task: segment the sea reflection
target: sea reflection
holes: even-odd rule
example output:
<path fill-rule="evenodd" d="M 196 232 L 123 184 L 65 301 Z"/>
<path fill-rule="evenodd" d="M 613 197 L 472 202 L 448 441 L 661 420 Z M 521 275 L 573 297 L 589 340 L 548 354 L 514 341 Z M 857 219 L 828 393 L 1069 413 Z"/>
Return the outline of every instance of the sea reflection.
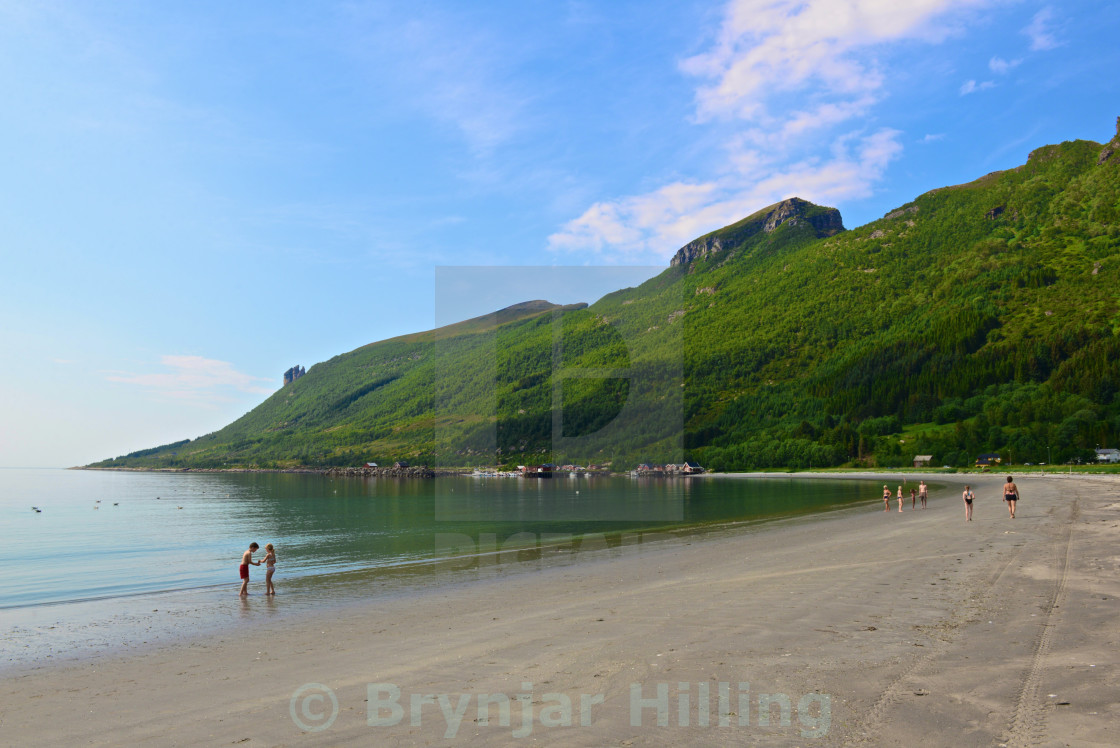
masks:
<path fill-rule="evenodd" d="M 110 598 L 157 592 L 215 589 L 237 583 L 236 567 L 250 542 L 275 544 L 278 561 L 275 580 L 280 594 L 310 594 L 319 584 L 343 585 L 351 575 L 415 580 L 469 563 L 479 570 L 490 564 L 559 562 L 576 554 L 640 544 L 645 535 L 807 514 L 878 497 L 879 487 L 871 481 L 769 480 L 597 477 L 537 479 L 463 477 L 428 479 L 343 478 L 317 474 L 239 473 L 123 473 L 80 471 L 3 471 L 3 498 L 0 503 L 7 525 L 0 561 L 10 573 L 0 593 L 0 608 Z M 250 591 L 263 591 L 264 567 L 252 566 Z M 41 515 L 27 510 L 24 505 L 42 507 Z"/>
<path fill-rule="evenodd" d="M 779 518 L 794 518 L 879 498 L 880 483 L 850 480 L 586 477 L 542 479 L 493 478 L 385 479 L 340 478 L 315 474 L 235 473 L 137 473 L 49 470 L 0 470 L 0 563 L 6 571 L 0 590 L 0 633 L 6 641 L 5 662 L 11 666 L 154 643 L 207 631 L 384 595 L 407 594 L 419 588 L 483 580 L 652 551 L 665 543 L 689 542 L 691 535 Z M 264 567 L 251 566 L 248 597 L 238 597 L 240 557 L 251 542 L 276 545 L 276 596 L 264 595 Z"/>

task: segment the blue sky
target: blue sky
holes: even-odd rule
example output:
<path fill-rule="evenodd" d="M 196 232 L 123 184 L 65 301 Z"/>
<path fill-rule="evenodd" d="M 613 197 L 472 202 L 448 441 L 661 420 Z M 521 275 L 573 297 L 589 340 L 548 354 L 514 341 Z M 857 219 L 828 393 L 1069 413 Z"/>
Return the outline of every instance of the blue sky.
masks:
<path fill-rule="evenodd" d="M 1104 2 L 1045 3 L 1026 0 L 796 0 L 549 2 L 190 2 L 0 0 L 0 315 L 0 466 L 74 465 L 213 431 L 249 410 L 278 388 L 285 368 L 312 364 L 376 340 L 433 326 L 436 268 L 491 265 L 664 266 L 678 246 L 777 200 L 794 195 L 840 208 L 847 227 L 862 225 L 927 190 L 1019 164 L 1035 146 L 1077 138 L 1108 141 L 1119 113 L 1120 7 Z M 545 281 L 540 289 L 517 285 L 464 304 L 464 316 L 529 298 L 590 302 L 612 288 Z"/>

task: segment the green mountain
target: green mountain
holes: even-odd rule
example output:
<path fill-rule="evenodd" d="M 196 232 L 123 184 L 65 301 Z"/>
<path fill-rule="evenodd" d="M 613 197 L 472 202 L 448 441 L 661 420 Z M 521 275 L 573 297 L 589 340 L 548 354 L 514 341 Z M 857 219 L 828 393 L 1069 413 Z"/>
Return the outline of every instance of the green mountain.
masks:
<path fill-rule="evenodd" d="M 429 332 L 374 343 L 317 365 L 243 417 L 214 434 L 105 461 L 97 466 L 179 467 L 345 465 L 402 458 L 438 464 L 610 461 L 616 466 L 691 458 L 717 469 L 847 464 L 903 465 L 917 454 L 932 455 L 936 464 L 967 464 L 980 452 L 999 452 L 1018 463 L 1089 459 L 1093 446 L 1116 446 L 1120 438 L 1120 119 L 1117 136 L 1106 145 L 1078 140 L 1037 149 L 1024 165 L 965 184 L 931 191 L 863 227 L 844 231 L 838 211 L 792 198 L 683 246 L 666 271 L 640 286 L 615 292 L 584 308 L 532 302 Z"/>

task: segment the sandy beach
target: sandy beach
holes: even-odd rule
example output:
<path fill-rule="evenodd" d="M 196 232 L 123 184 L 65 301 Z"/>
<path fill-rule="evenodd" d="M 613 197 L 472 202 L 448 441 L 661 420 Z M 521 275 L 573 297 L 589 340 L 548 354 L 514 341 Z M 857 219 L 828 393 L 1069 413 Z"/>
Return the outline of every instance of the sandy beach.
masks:
<path fill-rule="evenodd" d="M 287 620 L 132 654 L 6 676 L 0 684 L 0 743 L 7 745 L 513 745 L 904 745 L 1113 746 L 1120 717 L 1120 550 L 1120 480 L 1066 476 L 1018 478 L 1023 498 L 1013 522 L 999 496 L 1003 475 L 983 476 L 929 476 L 947 487 L 933 494 L 927 510 L 882 512 L 882 502 L 809 519 L 739 527 L 601 552 L 586 561 L 511 575 L 485 565 L 467 583 L 372 599 L 332 614 Z M 967 480 L 976 490 L 975 522 L 965 524 L 960 490 Z"/>

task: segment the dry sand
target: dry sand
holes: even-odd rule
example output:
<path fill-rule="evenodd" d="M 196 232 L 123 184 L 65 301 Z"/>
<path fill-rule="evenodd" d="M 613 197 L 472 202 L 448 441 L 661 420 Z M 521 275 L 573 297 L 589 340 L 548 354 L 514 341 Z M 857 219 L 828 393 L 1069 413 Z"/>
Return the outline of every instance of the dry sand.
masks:
<path fill-rule="evenodd" d="M 933 495 L 928 510 L 883 513 L 880 504 L 846 510 L 812 521 L 784 522 L 605 552 L 597 560 L 516 575 L 485 567 L 472 582 L 373 601 L 338 613 L 246 630 L 133 655 L 45 669 L 0 681 L 0 743 L 7 745 L 492 745 L 525 744 L 589 746 L 630 745 L 1115 745 L 1120 716 L 1117 548 L 1120 482 L 1072 477 L 1024 477 L 1018 517 L 1012 522 L 999 498 L 1000 476 L 972 478 L 978 496 L 974 523 L 964 523 L 958 478 L 936 476 L 950 487 Z M 502 726 L 498 706 L 489 707 L 490 724 L 477 720 L 481 695 L 505 695 L 512 703 L 510 725 Z M 769 725 L 759 724 L 759 700 L 775 701 Z M 441 711 L 461 709 L 462 719 L 453 732 Z M 524 735 L 522 702 L 531 702 L 531 733 Z M 370 684 L 387 684 L 371 694 L 387 703 L 367 706 Z M 646 704 L 635 713 L 631 701 L 635 687 Z M 782 695 L 789 698 L 788 725 L 781 721 Z"/>

